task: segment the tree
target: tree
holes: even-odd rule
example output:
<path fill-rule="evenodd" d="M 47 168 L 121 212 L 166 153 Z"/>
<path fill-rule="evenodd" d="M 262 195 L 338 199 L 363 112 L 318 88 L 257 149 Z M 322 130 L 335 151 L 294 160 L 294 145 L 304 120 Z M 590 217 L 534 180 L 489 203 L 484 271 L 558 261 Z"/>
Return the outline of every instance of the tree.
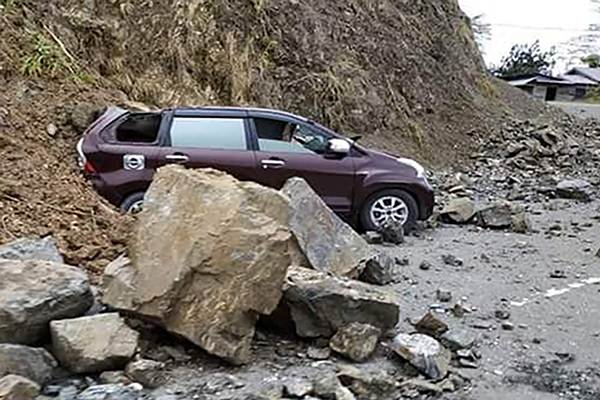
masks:
<path fill-rule="evenodd" d="M 503 58 L 499 67 L 495 68 L 492 72 L 499 77 L 508 77 L 525 74 L 531 74 L 535 73 L 550 74 L 555 64 L 555 54 L 554 49 L 547 51 L 542 51 L 538 40 L 532 44 L 517 44 L 512 47 L 508 56 Z"/>
<path fill-rule="evenodd" d="M 591 68 L 600 68 L 600 54 L 591 54 L 587 56 L 582 58 L 581 61 L 583 62 Z"/>
<path fill-rule="evenodd" d="M 470 19 L 471 26 L 477 43 L 482 51 L 485 43 L 491 39 L 491 25 L 484 20 L 485 16 L 484 14 L 480 14 Z"/>

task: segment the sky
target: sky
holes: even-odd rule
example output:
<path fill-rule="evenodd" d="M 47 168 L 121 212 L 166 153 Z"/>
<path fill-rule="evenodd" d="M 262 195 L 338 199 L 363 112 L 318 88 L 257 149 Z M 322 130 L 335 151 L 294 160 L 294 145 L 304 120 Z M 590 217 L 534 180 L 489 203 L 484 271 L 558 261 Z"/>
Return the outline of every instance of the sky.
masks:
<path fill-rule="evenodd" d="M 519 43 L 533 43 L 538 38 L 543 49 L 549 49 L 555 45 L 560 51 L 561 44 L 574 37 L 585 34 L 590 24 L 598 22 L 599 15 L 593 12 L 591 0 L 459 0 L 461 7 L 466 14 L 472 17 L 477 15 L 484 14 L 484 21 L 492 25 L 492 39 L 486 43 L 484 49 L 484 56 L 488 65 L 499 64 L 503 56 L 507 55 L 512 45 Z M 561 62 L 556 68 L 565 68 L 571 66 Z"/>

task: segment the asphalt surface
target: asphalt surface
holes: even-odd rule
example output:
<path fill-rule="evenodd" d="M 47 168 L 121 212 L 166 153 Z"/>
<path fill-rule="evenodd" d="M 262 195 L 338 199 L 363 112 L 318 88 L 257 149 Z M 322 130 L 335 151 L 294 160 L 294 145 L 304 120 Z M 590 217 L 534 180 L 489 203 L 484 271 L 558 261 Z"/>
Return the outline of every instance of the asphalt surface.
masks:
<path fill-rule="evenodd" d="M 486 230 L 471 226 L 444 226 L 424 233 L 422 238 L 409 238 L 402 247 L 387 249 L 397 257 L 409 259 L 409 265 L 399 271 L 397 287 L 404 299 L 403 315 L 414 321 L 432 307 L 448 309 L 458 301 L 473 311 L 461 319 L 447 313 L 446 317 L 452 329 L 465 329 L 479 338 L 476 348 L 482 355 L 477 369 L 461 369 L 472 381 L 472 390 L 443 395 L 449 399 L 521 399 L 533 400 L 574 399 L 579 400 L 600 399 L 600 258 L 596 254 L 600 247 L 600 201 L 584 203 L 562 200 L 553 200 L 543 204 L 529 206 L 534 233 L 525 234 Z M 435 296 L 438 288 L 450 290 L 454 299 L 448 303 L 440 303 Z M 441 256 L 450 254 L 464 261 L 462 266 L 445 265 Z M 432 266 L 428 271 L 418 268 L 422 261 L 428 261 Z M 508 317 L 506 321 L 496 317 L 498 309 Z M 512 323 L 513 330 L 503 330 L 502 323 Z M 403 329 L 411 329 L 405 320 Z"/>
<path fill-rule="evenodd" d="M 548 104 L 561 108 L 564 111 L 575 116 L 583 118 L 600 118 L 600 104 L 595 104 L 572 102 L 549 102 Z"/>

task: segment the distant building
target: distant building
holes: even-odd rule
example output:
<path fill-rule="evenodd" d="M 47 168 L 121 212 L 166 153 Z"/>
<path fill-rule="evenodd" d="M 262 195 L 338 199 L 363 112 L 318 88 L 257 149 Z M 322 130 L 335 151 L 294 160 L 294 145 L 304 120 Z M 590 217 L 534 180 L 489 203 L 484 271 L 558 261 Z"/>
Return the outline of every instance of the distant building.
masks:
<path fill-rule="evenodd" d="M 589 91 L 596 87 L 600 84 L 600 69 L 586 68 L 573 68 L 573 69 L 558 77 L 542 74 L 530 74 L 503 78 L 511 85 L 519 88 L 542 100 L 549 101 L 575 101 L 586 97 Z"/>

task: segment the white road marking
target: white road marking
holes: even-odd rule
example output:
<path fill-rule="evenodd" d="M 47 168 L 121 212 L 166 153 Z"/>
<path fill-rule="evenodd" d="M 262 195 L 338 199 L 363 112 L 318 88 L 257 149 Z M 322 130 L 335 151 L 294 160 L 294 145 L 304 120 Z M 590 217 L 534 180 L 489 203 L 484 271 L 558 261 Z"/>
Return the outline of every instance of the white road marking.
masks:
<path fill-rule="evenodd" d="M 551 298 L 562 295 L 576 289 L 580 289 L 589 285 L 593 285 L 600 284 L 600 278 L 596 277 L 585 279 L 578 282 L 572 283 L 563 288 L 552 288 L 543 293 L 543 296 L 543 297 L 547 298 Z M 534 298 L 525 298 L 520 301 L 511 301 L 511 305 L 515 307 L 522 307 L 530 303 L 537 297 L 542 294 L 542 293 L 538 293 L 532 297 Z"/>

